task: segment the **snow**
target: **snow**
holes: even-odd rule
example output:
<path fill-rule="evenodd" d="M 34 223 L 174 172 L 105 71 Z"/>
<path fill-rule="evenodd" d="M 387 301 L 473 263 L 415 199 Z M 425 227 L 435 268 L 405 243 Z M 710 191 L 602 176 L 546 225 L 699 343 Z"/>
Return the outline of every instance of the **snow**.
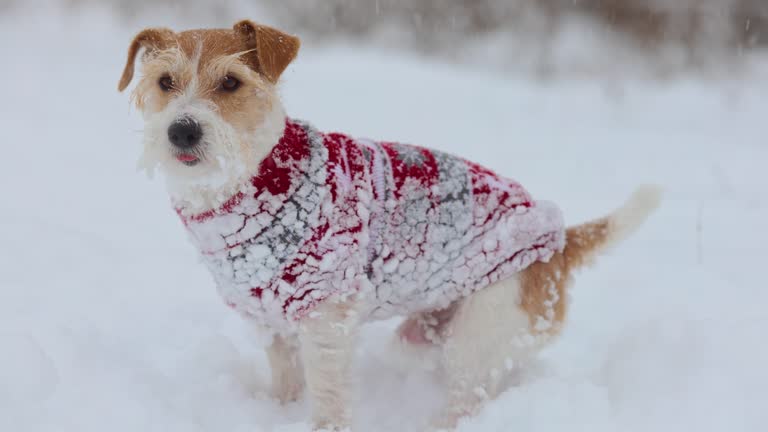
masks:
<path fill-rule="evenodd" d="M 478 415 L 461 423 L 459 431 L 723 431 L 762 431 L 768 420 L 768 364 L 765 266 L 768 216 L 765 128 L 767 80 L 747 73 L 731 80 L 683 79 L 662 83 L 591 79 L 547 83 L 341 45 L 308 48 L 287 72 L 283 92 L 290 114 L 312 120 L 321 129 L 416 143 L 463 155 L 522 181 L 535 197 L 558 202 L 571 224 L 596 216 L 619 204 L 639 182 L 659 182 L 667 189 L 663 206 L 638 233 L 577 278 L 570 316 L 563 334 L 511 388 Z M 3 139 L 0 181 L 0 431 L 308 431 L 306 399 L 283 407 L 269 398 L 267 361 L 258 348 L 265 340 L 223 304 L 170 205 L 161 180 L 150 180 L 134 169 L 141 147 L 141 118 L 115 89 L 133 27 L 126 26 L 97 11 L 63 19 L 53 14 L 0 15 L 0 132 Z M 443 400 L 439 378 L 423 370 L 398 368 L 388 343 L 395 321 L 366 327 L 357 357 L 356 423 L 362 431 L 418 431 Z"/>

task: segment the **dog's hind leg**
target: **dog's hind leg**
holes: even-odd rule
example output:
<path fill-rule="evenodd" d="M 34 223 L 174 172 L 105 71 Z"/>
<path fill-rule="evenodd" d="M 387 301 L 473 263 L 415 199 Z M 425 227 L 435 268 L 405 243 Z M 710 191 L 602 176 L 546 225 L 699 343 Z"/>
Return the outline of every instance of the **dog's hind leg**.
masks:
<path fill-rule="evenodd" d="M 433 427 L 440 429 L 453 429 L 461 417 L 474 414 L 486 400 L 495 398 L 505 387 L 513 373 L 541 347 L 546 338 L 532 336 L 530 316 L 520 305 L 521 282 L 517 276 L 488 286 L 465 299 L 459 305 L 445 332 L 445 339 L 442 349 L 442 360 L 448 387 L 448 402 L 445 408 L 433 421 Z"/>

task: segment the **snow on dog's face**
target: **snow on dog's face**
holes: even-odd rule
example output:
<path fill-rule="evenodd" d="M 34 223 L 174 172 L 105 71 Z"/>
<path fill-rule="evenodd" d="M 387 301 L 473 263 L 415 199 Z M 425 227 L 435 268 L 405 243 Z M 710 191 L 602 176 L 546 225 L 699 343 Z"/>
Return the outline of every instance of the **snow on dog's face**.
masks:
<path fill-rule="evenodd" d="M 284 112 L 274 89 L 279 77 L 298 52 L 300 40 L 272 28 L 255 24 L 249 21 L 241 21 L 231 29 L 194 30 L 177 33 L 167 29 L 145 29 L 136 36 L 130 46 L 126 65 L 118 87 L 121 92 L 127 87 L 133 76 L 136 56 L 143 47 L 142 76 L 133 93 L 134 104 L 143 112 L 145 121 L 144 151 L 139 164 L 151 174 L 157 166 L 163 171 L 171 184 L 179 189 L 219 189 L 249 173 L 278 140 L 284 128 Z"/>

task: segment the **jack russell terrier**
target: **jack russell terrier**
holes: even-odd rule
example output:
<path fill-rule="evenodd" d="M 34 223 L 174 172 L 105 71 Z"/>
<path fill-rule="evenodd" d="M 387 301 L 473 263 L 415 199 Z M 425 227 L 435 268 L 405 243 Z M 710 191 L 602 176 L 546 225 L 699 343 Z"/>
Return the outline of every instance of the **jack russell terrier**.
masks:
<path fill-rule="evenodd" d="M 118 90 L 124 90 L 133 78 L 135 58 L 142 49 L 142 74 L 132 98 L 145 117 L 144 150 L 140 164 L 151 173 L 157 166 L 164 172 L 174 207 L 215 280 L 220 294 L 231 308 L 275 334 L 267 352 L 272 370 L 273 394 L 283 402 L 297 399 L 306 384 L 313 413 L 313 426 L 319 429 L 342 430 L 350 426 L 350 367 L 359 325 L 370 320 L 406 316 L 394 339 L 404 348 L 437 359 L 448 383 L 448 404 L 433 421 L 434 428 L 453 428 L 462 416 L 474 413 L 484 401 L 500 394 L 512 373 L 560 331 L 566 315 L 566 292 L 573 272 L 636 229 L 658 204 L 661 192 L 653 186 L 640 187 L 625 205 L 606 217 L 566 229 L 559 208 L 548 202 L 535 200 L 518 183 L 464 159 L 437 151 L 404 144 L 357 139 L 343 134 L 320 132 L 308 123 L 287 117 L 276 91 L 280 76 L 299 51 L 300 39 L 266 26 L 243 20 L 230 29 L 191 30 L 178 33 L 161 27 L 142 30 L 132 41 Z"/>

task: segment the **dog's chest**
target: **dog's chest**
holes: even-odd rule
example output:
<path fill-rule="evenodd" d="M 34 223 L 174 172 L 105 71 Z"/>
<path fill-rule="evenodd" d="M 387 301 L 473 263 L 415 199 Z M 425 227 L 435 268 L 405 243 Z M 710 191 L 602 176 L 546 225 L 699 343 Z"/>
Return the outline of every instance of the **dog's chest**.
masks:
<path fill-rule="evenodd" d="M 329 153 L 322 136 L 305 124 L 288 124 L 283 140 L 261 164 L 259 171 L 239 192 L 217 209 L 198 215 L 182 217 L 193 242 L 201 252 L 203 260 L 209 268 L 226 303 L 244 315 L 273 327 L 283 327 L 287 317 L 297 313 L 315 303 L 315 296 L 326 296 L 330 290 L 327 281 L 338 276 L 325 259 L 328 252 L 339 244 L 336 233 L 338 226 L 332 226 L 330 220 L 334 215 L 333 196 L 337 193 L 333 185 L 328 182 Z M 307 282 L 307 275 L 315 275 L 317 279 Z"/>

